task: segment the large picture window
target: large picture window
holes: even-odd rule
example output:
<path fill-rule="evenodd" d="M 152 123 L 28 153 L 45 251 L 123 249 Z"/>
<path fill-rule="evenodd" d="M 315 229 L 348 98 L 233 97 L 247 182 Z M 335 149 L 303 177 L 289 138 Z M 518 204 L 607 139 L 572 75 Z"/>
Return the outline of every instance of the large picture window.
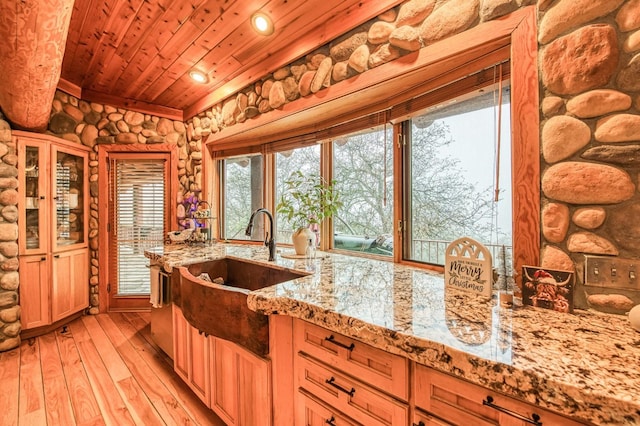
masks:
<path fill-rule="evenodd" d="M 480 90 L 463 98 L 444 101 L 405 123 L 405 131 L 408 135 L 406 148 L 407 168 L 405 177 L 407 181 L 408 195 L 406 200 L 407 238 L 405 245 L 405 258 L 416 261 L 439 265 L 444 265 L 445 248 L 452 241 L 465 235 L 484 243 L 493 252 L 494 264 L 501 255 L 503 246 L 506 258 L 510 256 L 512 244 L 512 222 L 510 112 L 510 90 L 507 83 L 503 83 L 502 96 L 495 90 Z M 502 98 L 502 106 L 497 104 Z"/>
<path fill-rule="evenodd" d="M 290 177 L 293 172 L 300 171 L 305 174 L 320 174 L 320 145 L 314 145 L 306 147 L 279 152 L 275 154 L 275 205 L 285 189 L 285 181 Z M 282 214 L 276 214 L 276 223 L 277 225 L 276 238 L 277 243 L 291 243 L 291 235 L 295 231 Z"/>
<path fill-rule="evenodd" d="M 223 196 L 222 209 L 222 237 L 226 239 L 237 239 L 244 240 L 251 238 L 244 234 L 252 211 L 263 206 L 263 155 L 253 155 L 230 158 L 222 160 L 222 192 Z M 256 231 L 262 229 L 263 216 L 256 219 Z"/>
<path fill-rule="evenodd" d="M 385 125 L 333 139 L 333 155 L 334 179 L 343 204 L 334 220 L 334 248 L 388 256 L 393 255 L 393 127 Z"/>

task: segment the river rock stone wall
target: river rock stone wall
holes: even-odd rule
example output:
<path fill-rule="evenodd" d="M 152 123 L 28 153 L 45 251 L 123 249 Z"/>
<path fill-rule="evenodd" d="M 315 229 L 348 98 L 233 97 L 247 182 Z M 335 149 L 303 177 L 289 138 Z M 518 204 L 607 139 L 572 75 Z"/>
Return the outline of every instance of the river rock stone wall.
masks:
<path fill-rule="evenodd" d="M 98 200 L 99 185 L 98 174 L 98 146 L 105 144 L 153 144 L 164 143 L 173 144 L 178 147 L 179 157 L 178 171 L 180 188 L 176 203 L 182 203 L 182 199 L 199 195 L 200 185 L 199 181 L 201 169 L 201 146 L 199 142 L 187 143 L 185 124 L 181 121 L 177 121 L 101 104 L 87 102 L 57 90 L 53 103 L 48 129 L 50 133 L 67 140 L 93 148 L 89 158 L 90 206 L 89 241 L 91 263 L 90 268 L 90 313 L 95 314 L 99 312 L 98 279 L 99 268 L 98 257 L 98 247 L 99 243 Z M 175 228 L 178 224 L 172 224 L 169 228 Z"/>
<path fill-rule="evenodd" d="M 276 71 L 195 117 L 187 122 L 188 140 L 200 140 L 210 134 L 278 108 L 301 97 L 306 97 L 363 72 L 374 72 L 376 67 L 485 22 L 508 14 L 524 6 L 535 3 L 535 0 L 453 0 L 444 2 L 435 0 L 409 0 L 383 14 L 354 30 L 307 55 L 299 60 Z"/>
<path fill-rule="evenodd" d="M 624 313 L 640 301 L 640 296 L 637 291 L 612 287 L 598 288 L 586 286 L 582 282 L 585 255 L 617 256 L 636 259 L 640 257 L 640 198 L 639 190 L 640 152 L 640 2 L 617 0 L 557 0 L 540 3 L 539 35 L 539 58 L 542 93 L 541 101 L 542 203 L 541 219 L 543 242 L 542 265 L 551 268 L 576 270 L 578 282 L 577 304 L 611 312 Z"/>
<path fill-rule="evenodd" d="M 19 284 L 18 265 L 18 227 L 17 223 L 18 215 L 17 203 L 18 199 L 17 189 L 18 185 L 17 153 L 12 140 L 11 128 L 0 111 L 0 249 L 0 352 L 17 347 L 20 343 L 20 333 L 21 329 L 20 318 L 21 309 L 19 305 L 18 288 Z"/>

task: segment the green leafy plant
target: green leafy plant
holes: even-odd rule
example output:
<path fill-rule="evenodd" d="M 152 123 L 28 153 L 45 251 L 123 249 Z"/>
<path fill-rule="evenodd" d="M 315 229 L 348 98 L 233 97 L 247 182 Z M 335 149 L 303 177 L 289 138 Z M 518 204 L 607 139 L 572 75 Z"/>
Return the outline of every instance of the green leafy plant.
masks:
<path fill-rule="evenodd" d="M 339 198 L 339 194 L 335 188 L 335 181 L 328 182 L 320 176 L 316 174 L 306 175 L 298 171 L 292 173 L 285 182 L 285 188 L 276 208 L 277 212 L 283 214 L 288 222 L 292 225 L 294 230 L 307 227 L 312 224 L 318 224 L 326 218 L 329 218 L 336 214 L 342 204 Z"/>

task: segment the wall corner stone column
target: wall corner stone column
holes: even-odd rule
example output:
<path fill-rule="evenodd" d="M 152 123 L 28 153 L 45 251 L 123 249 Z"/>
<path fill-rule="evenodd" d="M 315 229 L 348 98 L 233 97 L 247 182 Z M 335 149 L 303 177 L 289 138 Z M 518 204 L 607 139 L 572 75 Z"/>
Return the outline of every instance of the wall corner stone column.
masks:
<path fill-rule="evenodd" d="M 18 197 L 17 188 L 18 184 L 17 175 L 18 175 L 16 150 L 12 140 L 11 128 L 0 111 L 0 249 L 0 352 L 16 348 L 20 345 L 20 335 L 21 329 L 18 291 L 19 287 L 18 262 L 18 227 L 17 222 L 18 214 L 17 203 Z"/>

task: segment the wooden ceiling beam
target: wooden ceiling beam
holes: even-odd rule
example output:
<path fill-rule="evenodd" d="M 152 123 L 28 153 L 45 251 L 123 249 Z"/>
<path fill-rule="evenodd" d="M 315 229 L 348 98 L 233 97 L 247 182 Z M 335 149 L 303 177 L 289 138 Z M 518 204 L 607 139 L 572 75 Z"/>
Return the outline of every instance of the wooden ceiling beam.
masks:
<path fill-rule="evenodd" d="M 68 30 L 72 13 L 74 0 L 25 0 L 20 2 L 5 1 L 0 4 L 0 37 L 3 41 L 0 45 L 0 66 L 3 76 L 0 86 L 0 107 L 7 118 L 18 127 L 31 130 L 44 130 L 49 122 L 51 107 L 60 75 Z"/>
<path fill-rule="evenodd" d="M 181 110 L 131 99 L 98 92 L 88 89 L 82 89 L 82 99 L 86 101 L 100 103 L 113 106 L 117 108 L 122 108 L 143 113 L 157 116 L 179 121 L 184 121 L 183 111 Z"/>

